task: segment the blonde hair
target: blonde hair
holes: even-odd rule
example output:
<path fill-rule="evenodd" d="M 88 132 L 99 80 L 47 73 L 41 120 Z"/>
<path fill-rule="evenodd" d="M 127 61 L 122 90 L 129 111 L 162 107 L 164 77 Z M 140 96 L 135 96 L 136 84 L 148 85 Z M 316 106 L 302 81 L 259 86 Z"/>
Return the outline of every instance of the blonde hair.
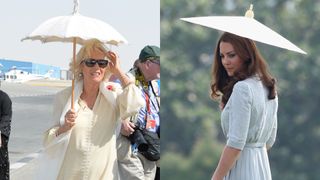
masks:
<path fill-rule="evenodd" d="M 96 39 L 92 39 L 86 41 L 77 54 L 74 68 L 75 68 L 74 71 L 72 71 L 73 69 L 73 61 L 72 59 L 69 65 L 70 71 L 71 71 L 74 72 L 75 77 L 75 81 L 76 79 L 78 81 L 83 79 L 83 76 L 81 76 L 82 72 L 81 67 L 81 62 L 85 59 L 90 57 L 92 51 L 100 51 L 104 53 L 108 52 L 110 50 L 106 47 L 105 47 L 103 43 Z M 104 78 L 103 80 L 107 80 L 111 76 L 111 72 L 110 72 L 107 67 Z M 107 59 L 107 57 L 104 58 Z"/>

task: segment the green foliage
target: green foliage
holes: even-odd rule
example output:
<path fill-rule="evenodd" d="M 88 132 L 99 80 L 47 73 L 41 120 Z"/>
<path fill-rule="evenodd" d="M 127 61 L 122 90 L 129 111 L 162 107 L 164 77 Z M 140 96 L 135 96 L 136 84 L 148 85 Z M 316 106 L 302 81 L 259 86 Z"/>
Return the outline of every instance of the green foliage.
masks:
<path fill-rule="evenodd" d="M 220 124 L 220 111 L 217 103 L 209 99 L 211 67 L 215 45 L 219 35 L 217 31 L 181 21 L 180 18 L 184 17 L 218 15 L 243 15 L 252 1 L 238 0 L 184 0 L 179 1 L 169 0 L 161 0 L 161 86 L 162 90 L 161 99 L 162 103 L 161 112 L 162 119 L 161 138 L 162 153 L 161 164 L 161 179 L 209 179 L 217 164 L 225 140 L 222 135 Z M 320 161 L 320 156 L 317 149 L 320 137 L 320 126 L 318 120 L 320 113 L 319 109 L 320 97 L 319 89 L 320 79 L 320 60 L 319 55 L 320 43 L 320 3 L 312 1 L 291 0 L 283 0 L 279 1 L 267 0 L 254 3 L 255 18 L 280 33 L 303 49 L 308 52 L 307 56 L 266 45 L 257 43 L 262 54 L 270 65 L 270 70 L 278 80 L 279 100 L 278 123 L 278 134 L 276 144 L 271 150 L 269 156 L 274 179 L 289 180 L 307 180 L 320 179 L 317 167 Z"/>
<path fill-rule="evenodd" d="M 190 179 L 205 180 L 212 176 L 213 168 L 216 164 L 217 166 L 221 151 L 216 151 L 222 149 L 222 146 L 219 144 L 214 144 L 209 138 L 205 138 L 198 141 L 192 146 L 193 148 L 191 156 L 187 156 L 177 153 L 173 152 L 169 152 L 165 153 L 166 154 L 160 158 L 162 158 L 161 163 L 161 179 Z"/>

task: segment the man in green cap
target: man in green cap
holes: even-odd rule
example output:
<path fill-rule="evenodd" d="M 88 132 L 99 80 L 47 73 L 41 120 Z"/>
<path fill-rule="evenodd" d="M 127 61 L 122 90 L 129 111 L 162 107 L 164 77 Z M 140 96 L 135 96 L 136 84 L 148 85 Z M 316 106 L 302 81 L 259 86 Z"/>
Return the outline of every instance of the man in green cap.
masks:
<path fill-rule="evenodd" d="M 136 80 L 135 81 L 136 85 L 141 89 L 141 94 L 144 98 L 146 102 L 145 107 L 142 107 L 137 115 L 128 119 L 122 121 L 120 134 L 117 140 L 118 156 L 118 160 L 120 179 L 141 180 L 153 180 L 155 177 L 157 166 L 157 162 L 160 157 L 160 143 L 159 148 L 158 157 L 154 158 L 150 158 L 144 151 L 142 147 L 143 143 L 141 143 L 138 137 L 143 134 L 141 131 L 146 130 L 156 136 L 160 142 L 160 116 L 159 112 L 160 108 L 159 93 L 160 89 L 158 83 L 160 79 L 160 48 L 156 46 L 147 45 L 140 51 L 139 59 L 135 61 L 134 66 L 127 75 Z M 149 148 L 149 144 L 147 143 Z"/>

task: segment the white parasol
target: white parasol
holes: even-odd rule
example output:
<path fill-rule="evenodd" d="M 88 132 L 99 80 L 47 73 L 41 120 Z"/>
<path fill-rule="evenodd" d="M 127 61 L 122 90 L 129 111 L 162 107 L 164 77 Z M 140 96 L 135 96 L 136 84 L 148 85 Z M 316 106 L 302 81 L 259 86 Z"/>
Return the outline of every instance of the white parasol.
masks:
<path fill-rule="evenodd" d="M 222 31 L 227 32 L 243 37 L 274 46 L 286 49 L 297 52 L 303 54 L 307 54 L 307 53 L 276 32 L 271 29 L 263 24 L 254 19 L 253 6 L 251 3 L 249 11 L 248 9 L 245 16 L 213 16 L 197 17 L 181 18 L 181 20 L 196 24 L 215 29 Z"/>
<path fill-rule="evenodd" d="M 78 44 L 82 44 L 86 40 L 93 39 L 97 39 L 104 43 L 115 45 L 118 45 L 122 43 L 128 43 L 126 39 L 110 25 L 100 20 L 80 15 L 79 13 L 75 12 L 74 14 L 67 16 L 60 16 L 52 18 L 44 22 L 40 25 L 29 35 L 21 40 L 25 40 L 29 39 L 34 40 L 39 40 L 44 43 L 49 42 L 71 42 L 75 39 Z"/>
<path fill-rule="evenodd" d="M 107 44 L 116 45 L 123 44 L 127 44 L 128 42 L 125 38 L 110 25 L 100 20 L 80 15 L 78 11 L 79 11 L 79 0 L 74 0 L 74 9 L 72 15 L 54 17 L 44 22 L 37 27 L 34 31 L 24 38 L 23 37 L 22 41 L 27 39 L 34 40 L 39 40 L 44 43 L 49 42 L 73 42 L 73 65 L 75 64 L 76 52 L 76 44 L 83 44 L 85 40 L 93 39 L 97 39 L 102 42 Z M 72 89 L 71 108 L 73 108 L 74 94 L 74 83 L 75 79 L 73 76 L 72 83 Z"/>

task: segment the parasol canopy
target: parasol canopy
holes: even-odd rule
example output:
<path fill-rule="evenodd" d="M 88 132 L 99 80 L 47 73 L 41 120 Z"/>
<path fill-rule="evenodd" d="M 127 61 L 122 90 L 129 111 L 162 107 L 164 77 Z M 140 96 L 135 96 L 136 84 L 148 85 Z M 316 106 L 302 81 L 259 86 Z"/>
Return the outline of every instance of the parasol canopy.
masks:
<path fill-rule="evenodd" d="M 126 39 L 110 25 L 102 21 L 92 18 L 80 15 L 78 11 L 79 11 L 79 0 L 74 0 L 74 9 L 72 15 L 54 17 L 46 21 L 41 24 L 29 35 L 22 39 L 22 41 L 27 39 L 34 40 L 39 40 L 44 43 L 49 42 L 73 42 L 73 66 L 75 65 L 76 53 L 76 44 L 83 44 L 87 40 L 92 39 L 96 39 L 104 43 L 114 45 L 118 45 L 122 43 L 128 43 Z M 74 104 L 74 96 L 75 78 L 73 73 L 72 86 L 72 90 L 71 107 L 73 110 Z"/>
<path fill-rule="evenodd" d="M 83 44 L 85 40 L 93 39 L 97 39 L 102 42 L 107 44 L 116 45 L 123 44 L 127 44 L 128 42 L 119 32 L 110 25 L 100 20 L 88 17 L 81 15 L 78 11 L 78 7 L 79 3 L 77 0 L 75 3 L 74 11 L 71 15 L 54 17 L 47 20 L 41 24 L 32 32 L 29 35 L 22 39 L 22 41 L 27 39 L 34 40 L 39 40 L 44 43 L 49 42 L 73 42 L 75 38 L 77 44 Z"/>
<path fill-rule="evenodd" d="M 195 17 L 181 18 L 181 20 L 222 31 L 227 32 L 256 41 L 270 45 L 278 47 L 297 52 L 303 54 L 307 54 L 307 53 L 291 42 L 282 36 L 265 25 L 254 19 L 254 14 L 252 10 L 253 6 L 250 4 L 250 9 L 247 11 L 245 16 L 213 16 Z"/>

